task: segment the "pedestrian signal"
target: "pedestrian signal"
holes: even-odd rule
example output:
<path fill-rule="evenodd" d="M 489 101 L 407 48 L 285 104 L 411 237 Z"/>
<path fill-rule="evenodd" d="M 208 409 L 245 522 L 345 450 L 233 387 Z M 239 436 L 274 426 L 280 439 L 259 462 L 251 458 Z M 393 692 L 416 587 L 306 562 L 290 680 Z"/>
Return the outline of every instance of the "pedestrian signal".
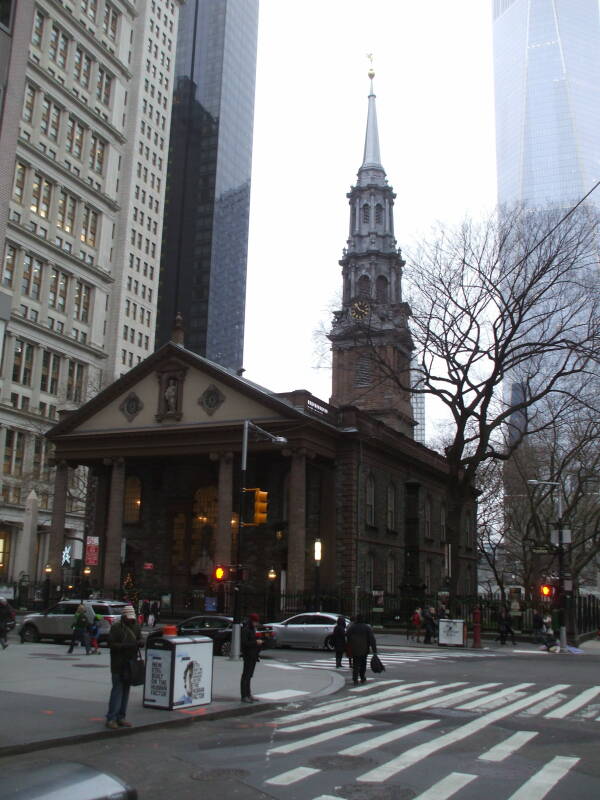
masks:
<path fill-rule="evenodd" d="M 253 519 L 254 525 L 259 525 L 267 522 L 268 502 L 268 492 L 258 489 L 254 489 L 254 510 Z"/>
<path fill-rule="evenodd" d="M 222 582 L 227 579 L 227 568 L 219 565 L 215 568 L 214 573 L 214 579 L 219 582 Z"/>

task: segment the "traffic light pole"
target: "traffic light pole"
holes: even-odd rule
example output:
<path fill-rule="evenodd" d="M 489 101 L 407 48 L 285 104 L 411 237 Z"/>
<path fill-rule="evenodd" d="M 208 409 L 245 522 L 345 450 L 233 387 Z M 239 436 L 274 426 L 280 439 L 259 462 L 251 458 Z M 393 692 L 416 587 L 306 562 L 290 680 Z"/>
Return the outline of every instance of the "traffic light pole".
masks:
<path fill-rule="evenodd" d="M 239 660 L 241 652 L 241 556 L 241 536 L 243 531 L 247 462 L 249 420 L 244 420 L 241 461 L 238 520 L 236 547 L 236 554 L 234 592 L 233 621 L 230 660 Z"/>

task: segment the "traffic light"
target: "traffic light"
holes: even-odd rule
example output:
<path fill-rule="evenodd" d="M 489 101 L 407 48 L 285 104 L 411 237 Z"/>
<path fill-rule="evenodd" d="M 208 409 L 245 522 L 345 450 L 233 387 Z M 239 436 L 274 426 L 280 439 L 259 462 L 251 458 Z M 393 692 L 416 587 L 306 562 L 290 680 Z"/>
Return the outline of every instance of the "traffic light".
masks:
<path fill-rule="evenodd" d="M 554 593 L 554 587 L 550 585 L 546 584 L 542 584 L 540 587 L 540 594 L 543 599 L 551 599 Z"/>
<path fill-rule="evenodd" d="M 254 508 L 253 519 L 254 525 L 260 525 L 267 522 L 268 500 L 268 492 L 258 489 L 254 489 Z"/>
<path fill-rule="evenodd" d="M 216 565 L 214 572 L 214 578 L 217 582 L 222 583 L 228 579 L 228 568 L 221 565 Z"/>

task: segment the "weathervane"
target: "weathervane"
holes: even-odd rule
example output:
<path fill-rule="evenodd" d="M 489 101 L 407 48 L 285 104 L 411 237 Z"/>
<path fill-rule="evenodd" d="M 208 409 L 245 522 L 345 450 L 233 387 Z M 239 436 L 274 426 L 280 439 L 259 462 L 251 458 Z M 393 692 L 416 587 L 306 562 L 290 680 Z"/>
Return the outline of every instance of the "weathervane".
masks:
<path fill-rule="evenodd" d="M 370 67 L 368 73 L 369 78 L 372 80 L 375 75 L 375 72 L 373 68 L 373 54 L 368 52 L 367 57 L 370 63 Z"/>

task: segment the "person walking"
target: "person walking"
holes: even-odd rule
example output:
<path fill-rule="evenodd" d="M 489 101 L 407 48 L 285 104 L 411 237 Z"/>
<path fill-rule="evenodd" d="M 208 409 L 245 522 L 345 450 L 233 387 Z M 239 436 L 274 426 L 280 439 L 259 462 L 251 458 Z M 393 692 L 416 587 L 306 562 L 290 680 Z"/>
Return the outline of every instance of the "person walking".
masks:
<path fill-rule="evenodd" d="M 422 622 L 422 610 L 420 607 L 416 607 L 411 617 L 411 623 L 413 634 L 413 639 L 418 643 L 420 642 L 420 638 Z"/>
<path fill-rule="evenodd" d="M 336 668 L 342 668 L 342 657 L 347 650 L 346 633 L 346 625 L 345 618 L 341 616 L 338 617 L 332 635 L 332 639 L 335 651 L 336 661 Z M 349 656 L 349 663 L 351 660 Z"/>
<path fill-rule="evenodd" d="M 80 604 L 77 608 L 73 618 L 72 626 L 72 637 L 69 647 L 68 654 L 72 653 L 75 645 L 78 641 L 86 650 L 86 655 L 90 655 L 91 651 L 90 646 L 90 637 L 88 631 L 88 618 L 84 604 Z"/>
<path fill-rule="evenodd" d="M 423 622 L 425 633 L 424 640 L 424 644 L 432 644 L 432 637 L 435 637 L 436 629 L 436 624 L 434 614 L 436 613 L 432 607 L 424 607 L 422 617 L 423 615 Z"/>
<path fill-rule="evenodd" d="M 136 619 L 136 614 L 132 605 L 126 605 L 123 609 L 121 619 L 113 624 L 109 632 L 108 643 L 110 650 L 110 664 L 112 685 L 106 717 L 106 728 L 115 729 L 123 727 L 133 727 L 126 719 L 131 682 L 131 676 L 129 662 L 137 657 L 138 648 L 144 645 L 140 627 Z"/>
<path fill-rule="evenodd" d="M 511 618 L 507 609 L 504 607 L 499 610 L 498 625 L 499 634 L 496 638 L 496 641 L 500 640 L 500 645 L 505 645 L 507 636 L 511 637 L 512 644 L 516 646 L 516 641 L 514 632 L 512 628 Z"/>
<path fill-rule="evenodd" d="M 256 628 L 259 621 L 259 616 L 255 613 L 251 613 L 242 627 L 241 632 L 241 652 L 243 660 L 243 669 L 241 679 L 241 701 L 247 703 L 254 702 L 258 702 L 257 698 L 253 697 L 251 693 L 251 680 L 253 676 L 256 663 L 259 661 L 259 648 L 261 644 L 257 639 L 256 634 Z"/>
<path fill-rule="evenodd" d="M 5 597 L 0 597 L 0 644 L 2 645 L 2 649 L 6 649 L 8 646 L 7 637 L 9 624 L 14 618 L 14 613 Z"/>
<path fill-rule="evenodd" d="M 366 682 L 366 669 L 369 650 L 373 653 L 377 653 L 377 648 L 375 638 L 371 626 L 366 623 L 361 615 L 357 615 L 355 620 L 347 629 L 346 636 L 349 649 L 352 656 L 353 684 L 357 685 L 360 679 L 361 684 Z"/>
<path fill-rule="evenodd" d="M 146 598 L 141 605 L 140 612 L 142 616 L 144 625 L 147 625 L 150 613 L 151 608 L 150 603 Z"/>
<path fill-rule="evenodd" d="M 154 617 L 154 623 L 156 626 L 159 622 L 160 603 L 155 600 L 151 604 L 151 613 Z"/>

